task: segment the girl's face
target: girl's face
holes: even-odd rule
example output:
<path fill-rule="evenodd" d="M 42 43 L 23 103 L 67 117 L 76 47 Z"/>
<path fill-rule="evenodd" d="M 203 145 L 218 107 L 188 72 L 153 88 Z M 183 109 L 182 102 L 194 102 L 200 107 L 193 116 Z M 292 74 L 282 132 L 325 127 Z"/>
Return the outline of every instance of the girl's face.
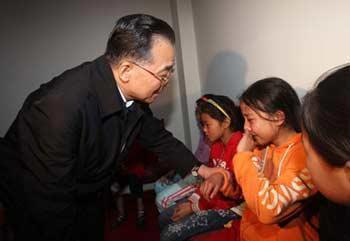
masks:
<path fill-rule="evenodd" d="M 332 166 L 317 153 L 310 144 L 307 133 L 303 132 L 302 138 L 307 157 L 307 166 L 311 174 L 313 181 L 320 192 L 326 197 L 334 202 L 339 203 L 346 204 L 350 204 L 350 167 L 336 167 Z"/>
<path fill-rule="evenodd" d="M 281 123 L 278 121 L 271 121 L 274 117 L 264 112 L 258 110 L 254 110 L 247 105 L 243 102 L 240 103 L 240 108 L 244 118 L 244 130 L 250 134 L 257 145 L 264 146 L 274 142 L 278 137 L 279 131 L 281 127 Z"/>
<path fill-rule="evenodd" d="M 224 134 L 227 128 L 219 121 L 213 118 L 208 114 L 204 113 L 203 112 L 200 116 L 200 120 L 202 127 L 203 132 L 210 142 L 214 142 L 220 139 Z"/>

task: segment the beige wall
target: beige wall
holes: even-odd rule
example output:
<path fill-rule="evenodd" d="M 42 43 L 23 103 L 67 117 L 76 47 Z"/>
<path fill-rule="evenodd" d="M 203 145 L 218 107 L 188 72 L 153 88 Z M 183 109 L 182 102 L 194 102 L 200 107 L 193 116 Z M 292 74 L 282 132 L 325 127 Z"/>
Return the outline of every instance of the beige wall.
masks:
<path fill-rule="evenodd" d="M 117 18 L 126 14 L 140 12 L 152 14 L 165 20 L 174 26 L 177 32 L 178 55 L 177 60 L 178 73 L 166 91 L 152 107 L 157 116 L 166 120 L 166 125 L 176 136 L 194 150 L 198 140 L 198 131 L 194 116 L 195 100 L 203 94 L 208 92 L 236 97 L 252 82 L 268 76 L 279 76 L 290 82 L 302 96 L 321 73 L 330 67 L 350 61 L 350 18 L 348 12 L 350 8 L 350 1 L 346 0 L 264 0 L 191 0 L 131 0 L 127 1 L 117 0 L 85 0 L 57 1 L 53 5 L 51 1 L 39 0 L 30 1 L 16 0 L 3 0 L 0 7 L 1 46 L 0 71 L 1 75 L 0 102 L 0 136 L 4 135 L 28 93 L 68 68 L 75 66 L 84 61 L 93 59 L 103 53 L 108 35 Z"/>
<path fill-rule="evenodd" d="M 207 0 L 192 0 L 192 5 L 197 44 L 200 78 L 203 92 L 211 92 L 225 94 L 235 98 L 247 85 L 259 79 L 270 76 L 282 77 L 294 86 L 301 96 L 312 86 L 316 78 L 324 71 L 339 64 L 350 61 L 350 0 L 296 0 L 292 1 L 282 0 L 219 0 L 215 1 Z"/>

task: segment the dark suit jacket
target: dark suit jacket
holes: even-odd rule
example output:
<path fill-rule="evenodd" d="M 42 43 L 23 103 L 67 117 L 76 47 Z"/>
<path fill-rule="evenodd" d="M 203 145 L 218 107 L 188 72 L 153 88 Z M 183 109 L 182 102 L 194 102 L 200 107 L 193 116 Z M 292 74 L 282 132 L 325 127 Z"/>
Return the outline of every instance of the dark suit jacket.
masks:
<path fill-rule="evenodd" d="M 155 118 L 147 105 L 135 102 L 125 118 L 124 112 L 125 107 L 116 85 L 110 66 L 103 56 L 93 61 L 85 63 L 67 71 L 45 84 L 29 95 L 14 122 L 2 142 L 2 152 L 11 157 L 4 160 L 0 167 L 8 171 L 8 183 L 17 183 L 12 191 L 23 194 L 21 202 L 25 209 L 31 210 L 33 215 L 59 215 L 60 210 L 65 210 L 69 207 L 74 207 L 75 200 L 83 199 L 95 194 L 108 185 L 116 169 L 117 163 L 124 159 L 129 147 L 136 137 L 142 145 L 156 153 L 170 168 L 174 168 L 182 174 L 186 174 L 198 162 L 189 150 L 169 132 L 164 129 L 162 122 Z"/>

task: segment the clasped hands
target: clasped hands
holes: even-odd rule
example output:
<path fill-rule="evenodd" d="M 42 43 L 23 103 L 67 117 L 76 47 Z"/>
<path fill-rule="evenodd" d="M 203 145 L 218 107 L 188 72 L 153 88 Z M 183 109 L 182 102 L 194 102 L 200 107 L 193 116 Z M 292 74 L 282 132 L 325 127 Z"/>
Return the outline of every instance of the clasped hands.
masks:
<path fill-rule="evenodd" d="M 223 184 L 224 180 L 224 176 L 219 172 L 218 171 L 219 168 L 222 169 L 221 167 L 217 167 L 211 168 L 204 165 L 202 165 L 198 171 L 198 172 L 204 179 L 203 183 L 200 186 L 200 191 L 203 197 L 208 200 L 212 199 L 220 190 Z M 186 202 L 180 203 L 176 207 L 172 216 L 172 220 L 175 222 L 187 216 L 192 213 L 193 213 L 191 201 L 187 201 Z"/>

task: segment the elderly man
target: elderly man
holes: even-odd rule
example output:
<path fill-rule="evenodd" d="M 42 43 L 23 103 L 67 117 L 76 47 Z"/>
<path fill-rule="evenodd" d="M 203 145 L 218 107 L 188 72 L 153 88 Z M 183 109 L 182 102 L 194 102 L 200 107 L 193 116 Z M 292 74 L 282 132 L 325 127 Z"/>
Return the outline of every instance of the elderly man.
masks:
<path fill-rule="evenodd" d="M 16 240 L 91 240 L 95 241 L 103 240 L 104 211 L 101 195 L 109 185 L 119 162 L 125 158 L 129 148 L 136 137 L 141 144 L 158 155 L 169 168 L 173 168 L 183 175 L 192 169 L 203 176 L 208 176 L 208 169 L 198 163 L 190 151 L 169 132 L 165 130 L 161 122 L 153 116 L 147 104 L 152 103 L 167 85 L 174 71 L 175 55 L 174 45 L 175 37 L 172 29 L 166 22 L 148 15 L 136 14 L 122 17 L 117 22 L 109 38 L 105 54 L 93 61 L 84 63 L 56 77 L 29 95 L 11 127 L 1 142 L 1 152 L 3 160 L 0 166 L 3 180 L 0 185 L 0 199 L 4 200 L 14 225 Z M 215 193 L 221 183 L 213 181 L 212 189 Z"/>

